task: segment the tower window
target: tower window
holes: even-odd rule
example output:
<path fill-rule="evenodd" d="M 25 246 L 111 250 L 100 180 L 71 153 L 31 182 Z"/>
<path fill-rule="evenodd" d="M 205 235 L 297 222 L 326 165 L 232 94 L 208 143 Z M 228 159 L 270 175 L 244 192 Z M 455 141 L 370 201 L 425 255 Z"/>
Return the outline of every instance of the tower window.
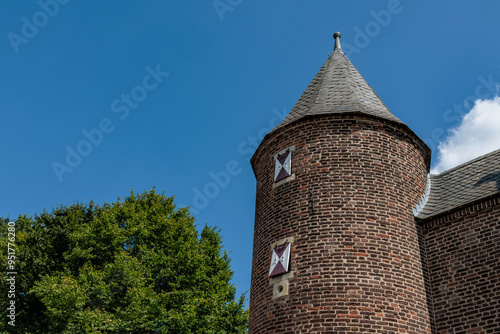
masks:
<path fill-rule="evenodd" d="M 291 147 L 286 149 L 278 153 L 274 156 L 275 160 L 275 167 L 274 182 L 278 182 L 292 176 L 292 153 L 295 149 L 295 145 Z"/>
<path fill-rule="evenodd" d="M 271 265 L 270 267 L 269 276 L 272 277 L 283 274 L 287 273 L 289 270 L 290 255 L 291 245 L 290 243 L 283 243 L 285 244 L 275 246 L 272 253 Z"/>

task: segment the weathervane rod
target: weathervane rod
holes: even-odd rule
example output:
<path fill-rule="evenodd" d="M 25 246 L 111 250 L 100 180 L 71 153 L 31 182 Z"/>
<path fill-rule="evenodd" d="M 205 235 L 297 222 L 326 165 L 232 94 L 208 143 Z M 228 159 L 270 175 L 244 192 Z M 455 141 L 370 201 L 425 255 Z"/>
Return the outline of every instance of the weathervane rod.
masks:
<path fill-rule="evenodd" d="M 333 36 L 335 40 L 334 51 L 338 50 L 341 51 L 340 40 L 341 35 L 340 32 L 335 32 L 333 35 Z"/>

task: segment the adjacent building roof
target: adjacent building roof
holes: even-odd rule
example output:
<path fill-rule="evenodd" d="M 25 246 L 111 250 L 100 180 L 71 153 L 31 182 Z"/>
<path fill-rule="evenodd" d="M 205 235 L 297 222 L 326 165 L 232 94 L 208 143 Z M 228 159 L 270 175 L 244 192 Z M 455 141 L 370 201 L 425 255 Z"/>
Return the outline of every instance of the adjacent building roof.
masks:
<path fill-rule="evenodd" d="M 485 155 L 484 155 L 437 175 L 430 175 L 428 182 L 430 182 L 430 191 L 424 197 L 420 207 L 414 212 L 416 218 L 425 219 L 441 214 L 460 207 L 500 193 L 500 149 Z"/>
<path fill-rule="evenodd" d="M 403 124 L 399 119 L 392 114 L 341 50 L 339 39 L 341 33 L 335 33 L 335 47 L 334 51 L 328 58 L 288 115 L 273 131 L 306 116 L 312 115 L 331 114 L 357 112 L 368 114 Z"/>

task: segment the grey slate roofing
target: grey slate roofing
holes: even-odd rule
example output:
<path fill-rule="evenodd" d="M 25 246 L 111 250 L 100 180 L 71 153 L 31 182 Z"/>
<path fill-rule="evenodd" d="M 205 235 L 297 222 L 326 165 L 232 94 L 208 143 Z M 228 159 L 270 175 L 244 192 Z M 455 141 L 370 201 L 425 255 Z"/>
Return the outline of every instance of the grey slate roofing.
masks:
<path fill-rule="evenodd" d="M 341 50 L 337 39 L 336 44 L 336 48 L 326 61 L 297 102 L 291 111 L 283 121 L 273 129 L 273 131 L 306 116 L 312 115 L 331 114 L 357 112 L 368 114 L 403 124 L 398 118 L 393 115 Z"/>
<path fill-rule="evenodd" d="M 496 150 L 488 154 L 484 155 L 451 169 L 436 175 L 430 175 L 430 191 L 427 198 L 424 202 L 423 206 L 415 216 L 420 219 L 426 219 L 483 199 L 500 193 L 500 150 Z"/>

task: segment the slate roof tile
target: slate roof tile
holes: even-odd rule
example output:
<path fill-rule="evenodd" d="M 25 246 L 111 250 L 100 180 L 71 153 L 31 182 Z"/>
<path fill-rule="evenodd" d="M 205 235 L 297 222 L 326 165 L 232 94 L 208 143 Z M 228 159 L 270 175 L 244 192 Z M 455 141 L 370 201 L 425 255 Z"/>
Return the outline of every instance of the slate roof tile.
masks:
<path fill-rule="evenodd" d="M 304 117 L 312 115 L 330 114 L 334 114 L 354 112 L 360 112 L 396 122 L 405 124 L 393 115 L 341 50 L 339 47 L 330 55 L 285 119 L 273 129 L 273 131 Z"/>
<path fill-rule="evenodd" d="M 422 219 L 426 219 L 446 212 L 468 204 L 500 193 L 500 149 L 479 157 L 442 173 L 435 175 L 430 175 L 430 183 L 431 181 L 430 193 L 425 204 L 416 215 L 416 218 Z"/>

